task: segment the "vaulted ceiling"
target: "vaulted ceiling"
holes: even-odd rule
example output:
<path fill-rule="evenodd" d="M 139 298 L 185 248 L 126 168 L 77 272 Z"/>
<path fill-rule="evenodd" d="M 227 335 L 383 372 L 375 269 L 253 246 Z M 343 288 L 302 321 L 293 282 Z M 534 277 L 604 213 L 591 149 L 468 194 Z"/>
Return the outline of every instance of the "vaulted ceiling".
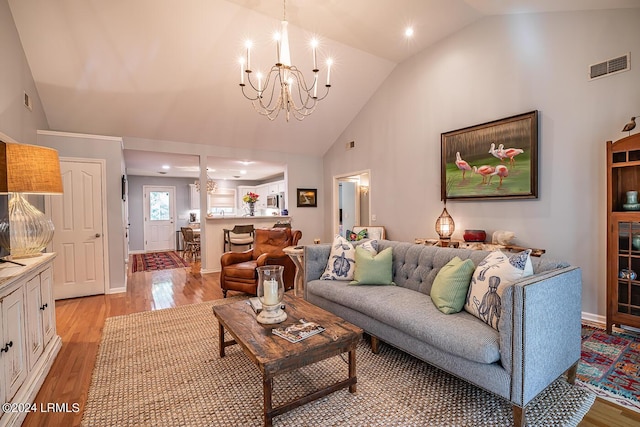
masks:
<path fill-rule="evenodd" d="M 240 91 L 238 58 L 244 53 L 244 40 L 253 39 L 252 64 L 265 70 L 275 63 L 276 50 L 271 37 L 283 16 L 283 0 L 8 0 L 51 130 L 130 137 L 321 155 L 331 146 L 397 64 L 443 38 L 488 15 L 563 10 L 638 7 L 638 0 L 290 0 L 286 4 L 293 62 L 311 75 L 311 53 L 308 44 L 312 37 L 320 38 L 319 59 L 330 56 L 334 59 L 331 92 L 312 115 L 301 122 L 291 119 L 288 123 L 282 116 L 272 122 L 256 113 Z M 404 37 L 404 29 L 411 25 L 415 32 L 411 40 Z"/>

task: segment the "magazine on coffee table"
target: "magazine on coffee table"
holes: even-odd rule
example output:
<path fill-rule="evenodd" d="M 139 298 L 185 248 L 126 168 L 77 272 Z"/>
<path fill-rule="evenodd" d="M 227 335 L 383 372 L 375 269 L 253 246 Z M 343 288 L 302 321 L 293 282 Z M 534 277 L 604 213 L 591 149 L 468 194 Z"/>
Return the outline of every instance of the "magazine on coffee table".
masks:
<path fill-rule="evenodd" d="M 285 327 L 273 328 L 272 333 L 294 343 L 298 342 L 310 336 L 323 332 L 326 329 L 314 322 L 307 322 L 302 319 L 298 323 Z"/>

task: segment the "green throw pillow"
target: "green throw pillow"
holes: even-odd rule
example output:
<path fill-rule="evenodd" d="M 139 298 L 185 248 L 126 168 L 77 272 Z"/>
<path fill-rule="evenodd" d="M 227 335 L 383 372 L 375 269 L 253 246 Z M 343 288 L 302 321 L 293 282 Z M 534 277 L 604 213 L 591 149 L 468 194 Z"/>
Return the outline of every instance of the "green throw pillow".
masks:
<path fill-rule="evenodd" d="M 457 256 L 440 269 L 433 283 L 430 295 L 433 302 L 440 311 L 446 314 L 453 314 L 461 311 L 464 306 L 471 278 L 475 270 L 475 266 L 472 260 L 468 259 L 463 261 Z"/>
<path fill-rule="evenodd" d="M 396 285 L 392 280 L 392 248 L 385 249 L 377 254 L 374 254 L 359 246 L 355 247 L 355 266 L 354 279 L 349 285 Z"/>

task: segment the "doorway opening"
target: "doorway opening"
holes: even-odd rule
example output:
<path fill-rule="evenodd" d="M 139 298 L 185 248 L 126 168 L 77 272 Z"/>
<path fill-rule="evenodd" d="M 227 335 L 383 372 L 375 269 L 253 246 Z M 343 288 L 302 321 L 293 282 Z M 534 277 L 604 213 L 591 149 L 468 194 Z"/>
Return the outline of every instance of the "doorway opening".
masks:
<path fill-rule="evenodd" d="M 370 204 L 371 188 L 370 184 L 371 180 L 371 174 L 370 170 L 363 170 L 343 175 L 334 176 L 333 181 L 333 228 L 334 234 L 338 234 L 344 237 L 347 230 L 351 230 L 355 226 L 371 225 Z"/>

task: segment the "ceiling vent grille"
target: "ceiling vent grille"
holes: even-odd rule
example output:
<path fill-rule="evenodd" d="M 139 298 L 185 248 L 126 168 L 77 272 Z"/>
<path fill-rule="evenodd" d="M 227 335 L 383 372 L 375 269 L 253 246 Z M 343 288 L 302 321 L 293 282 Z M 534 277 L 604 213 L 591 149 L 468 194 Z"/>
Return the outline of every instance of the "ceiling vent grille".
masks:
<path fill-rule="evenodd" d="M 590 77 L 589 80 L 592 80 L 630 70 L 630 53 L 626 53 L 628 54 L 622 56 L 611 59 L 595 64 L 589 65 L 589 73 Z"/>

